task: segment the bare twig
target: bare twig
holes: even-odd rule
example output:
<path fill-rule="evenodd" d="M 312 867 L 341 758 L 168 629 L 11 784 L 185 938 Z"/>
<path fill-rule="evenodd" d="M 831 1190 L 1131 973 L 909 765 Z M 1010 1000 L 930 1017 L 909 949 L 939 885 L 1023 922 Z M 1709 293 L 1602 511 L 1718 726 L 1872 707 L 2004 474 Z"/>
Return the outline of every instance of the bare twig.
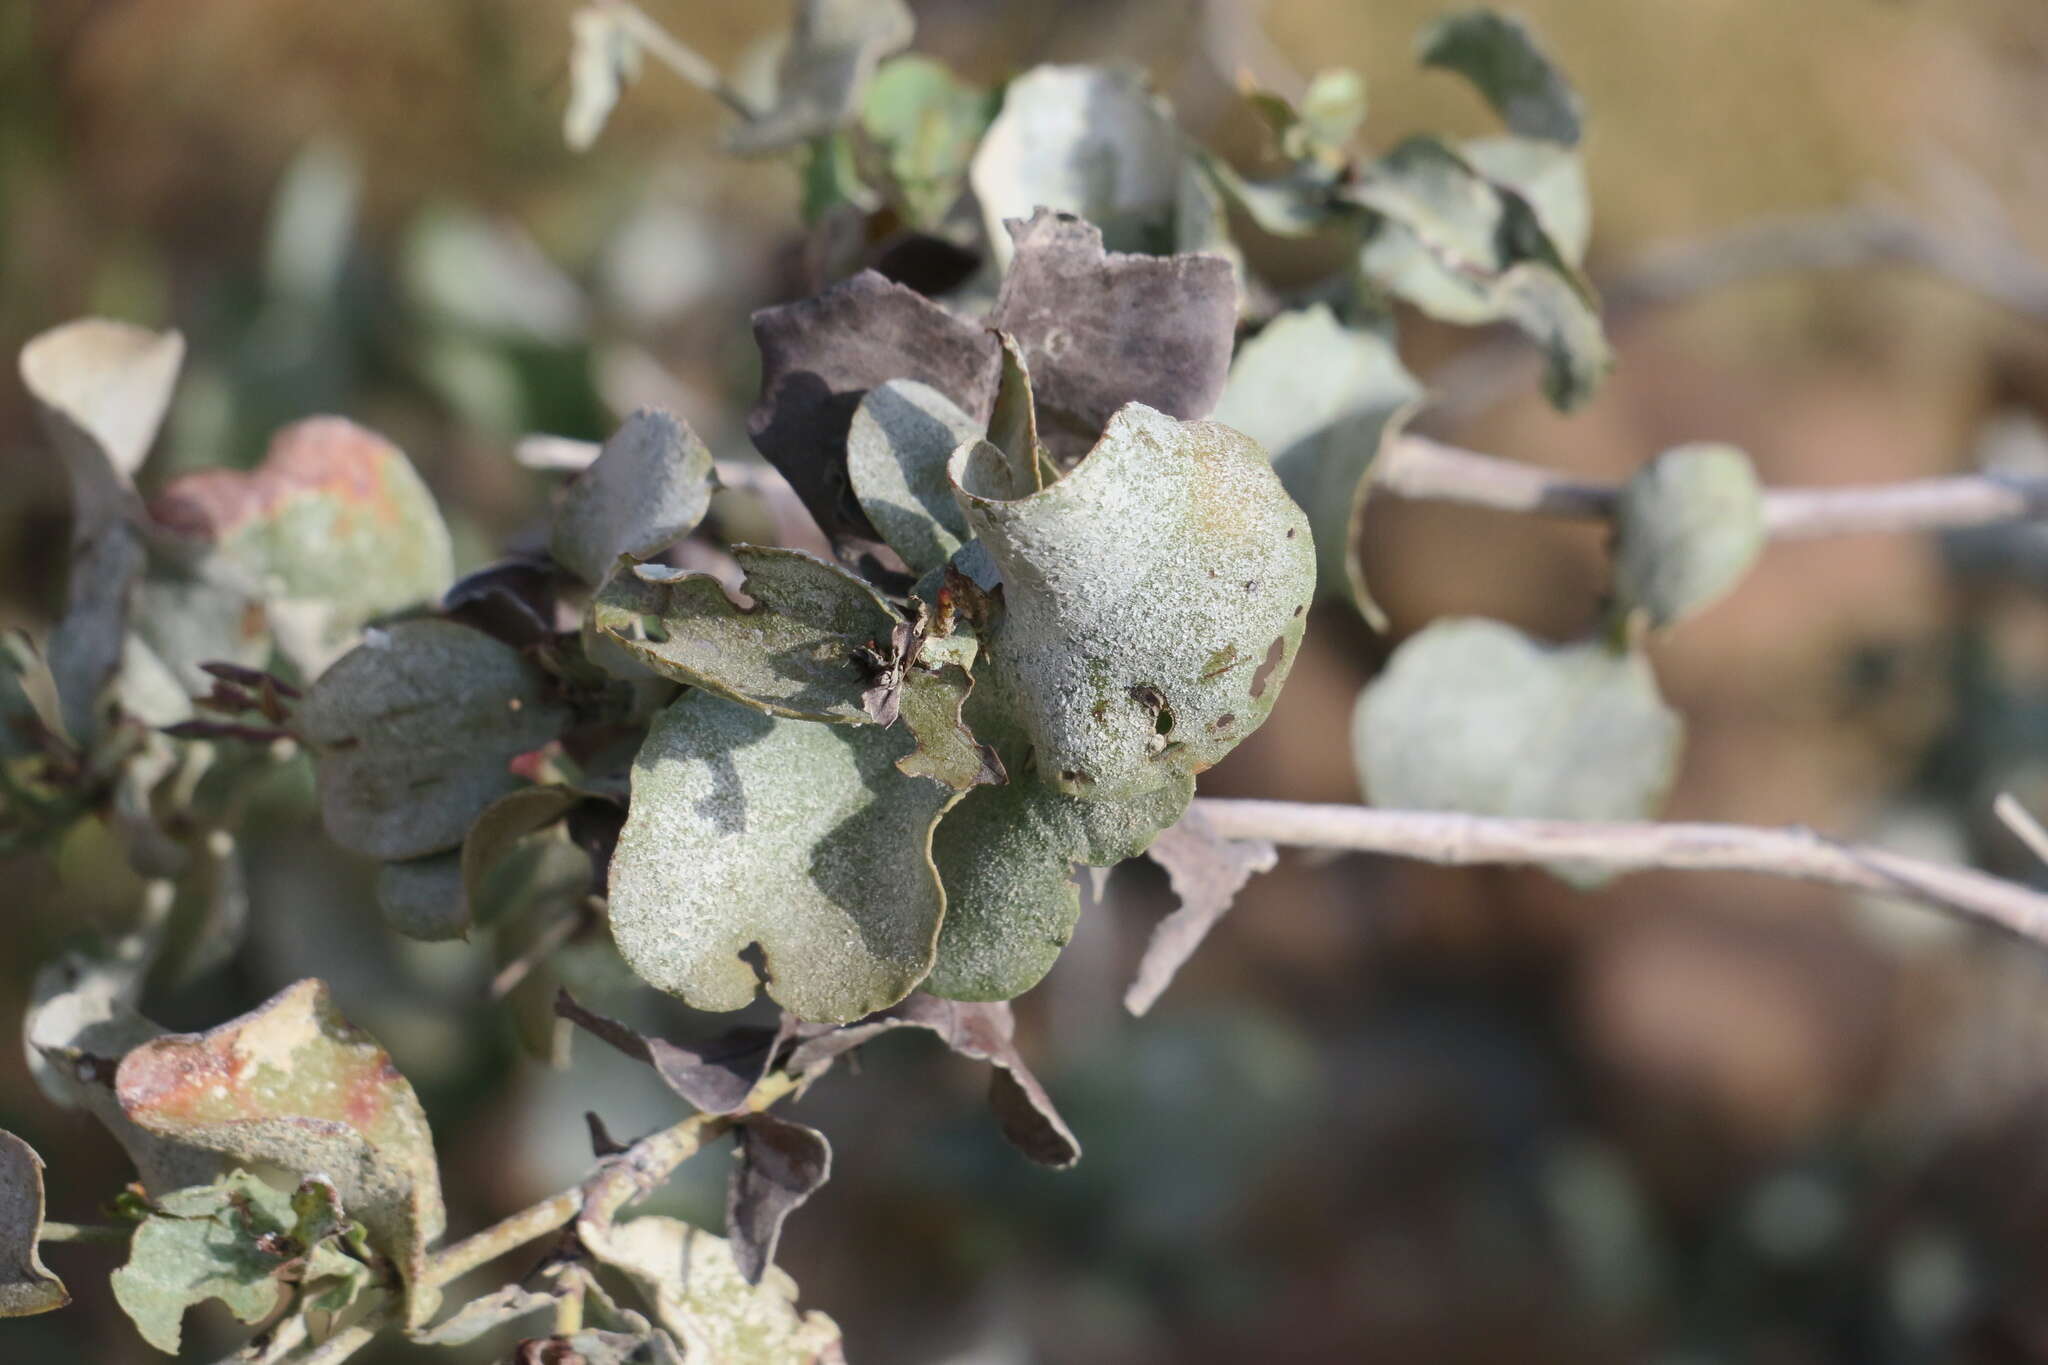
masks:
<path fill-rule="evenodd" d="M 1658 869 L 1735 871 L 1806 880 L 1908 899 L 2048 944 L 2048 895 L 1974 870 L 1920 860 L 1873 847 L 1839 842 L 1801 828 L 1759 828 L 1707 823 L 1571 822 L 1378 809 L 1360 806 L 1204 798 L 1196 803 L 1218 835 L 1238 839 L 1262 839 L 1283 845 L 1371 852 L 1449 865 L 1587 862 L 1619 872 Z"/>
<path fill-rule="evenodd" d="M 759 117 L 759 111 L 729 84 L 711 61 L 685 45 L 629 0 L 600 0 L 601 4 L 645 50 L 682 79 L 712 95 L 745 120 L 752 121 Z"/>
<path fill-rule="evenodd" d="M 1997 818 L 2044 864 L 2048 864 L 2048 830 L 2010 793 L 2002 793 L 1994 800 L 1993 811 Z"/>
<path fill-rule="evenodd" d="M 1767 530 L 1773 539 L 1804 539 L 1847 534 L 1957 528 L 2028 520 L 2048 514 L 2048 478 L 1985 474 L 1833 488 L 1781 488 L 1766 490 L 1764 507 Z M 1618 493 L 1616 485 L 1572 478 L 1531 465 L 1467 450 L 1406 433 L 1390 443 L 1374 467 L 1374 486 L 1400 496 L 1566 518 L 1605 519 L 1612 516 Z"/>
<path fill-rule="evenodd" d="M 59 1222 L 43 1222 L 38 1239 L 46 1244 L 55 1242 L 125 1244 L 133 1238 L 134 1225 L 84 1225 Z"/>

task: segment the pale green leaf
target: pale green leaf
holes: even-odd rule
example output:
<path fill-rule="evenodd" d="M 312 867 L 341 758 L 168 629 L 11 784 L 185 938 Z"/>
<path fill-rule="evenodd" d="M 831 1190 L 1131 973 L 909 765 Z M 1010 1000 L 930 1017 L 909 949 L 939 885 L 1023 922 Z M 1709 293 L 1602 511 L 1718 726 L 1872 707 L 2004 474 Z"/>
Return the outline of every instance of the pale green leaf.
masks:
<path fill-rule="evenodd" d="M 660 410 L 642 409 L 634 413 L 605 444 L 598 458 L 569 484 L 555 517 L 551 545 L 554 559 L 593 587 L 602 582 L 622 554 L 646 559 L 688 534 L 704 518 L 714 486 L 712 453 L 686 424 Z"/>
<path fill-rule="evenodd" d="M 150 1132 L 245 1162 L 266 1161 L 302 1177 L 318 1174 L 330 1181 L 351 1213 L 365 1225 L 377 1249 L 392 1259 L 408 1286 L 408 1321 L 416 1323 L 432 1312 L 434 1295 L 420 1284 L 428 1247 L 446 1227 L 432 1137 L 416 1095 L 381 1046 L 338 1013 L 323 982 L 311 978 L 294 984 L 252 1012 L 202 1034 L 168 1035 L 137 1046 L 123 1059 L 114 1082 L 125 1115 Z"/>
<path fill-rule="evenodd" d="M 635 764 L 629 813 L 612 861 L 609 881 L 611 931 L 623 957 L 644 980 L 700 1009 L 731 1010 L 746 1006 L 756 995 L 757 973 L 739 954 L 757 943 L 765 959 L 768 993 L 804 1019 L 844 1021 L 884 1007 L 904 997 L 930 969 L 944 901 L 930 858 L 931 827 L 957 794 L 937 782 L 902 774 L 894 764 L 912 750 L 911 736 L 899 727 L 820 725 L 772 717 L 700 690 L 674 701 L 656 720 Z"/>
<path fill-rule="evenodd" d="M 1574 266 L 1582 265 L 1591 232 L 1592 209 L 1583 158 L 1577 150 L 1534 139 L 1504 136 L 1464 140 L 1457 150 L 1472 167 L 1493 184 L 1511 190 L 1526 200 L 1561 255 Z"/>
<path fill-rule="evenodd" d="M 746 576 L 741 588 L 754 605 L 737 607 L 715 577 L 652 564 L 622 565 L 606 582 L 590 606 L 594 630 L 659 675 L 701 688 L 776 716 L 858 725 L 871 721 L 860 701 L 869 681 L 853 650 L 868 643 L 886 643 L 901 619 L 873 587 L 847 571 L 799 550 L 739 545 L 732 552 Z"/>
<path fill-rule="evenodd" d="M 1720 599 L 1739 582 L 1761 550 L 1765 537 L 1763 494 L 1751 462 L 1741 450 L 1726 445 L 1694 444 L 1665 451 L 1636 473 L 1623 488 L 1616 507 L 1615 588 L 1624 604 L 1646 609 L 1653 625 L 1666 627 Z"/>
<path fill-rule="evenodd" d="M 624 91 L 638 76 L 641 58 L 639 45 L 619 18 L 615 9 L 601 4 L 583 5 L 570 16 L 571 48 L 569 63 L 570 93 L 563 120 L 564 140 L 573 151 L 585 151 L 594 143 Z"/>
<path fill-rule="evenodd" d="M 134 1233 L 127 1262 L 111 1275 L 114 1298 L 151 1345 L 174 1356 L 180 1349 L 184 1311 L 203 1302 L 217 1298 L 243 1323 L 258 1323 L 282 1306 L 288 1289 L 279 1276 L 287 1257 L 258 1243 L 261 1238 L 286 1234 L 294 1224 L 288 1195 L 239 1170 L 210 1185 L 184 1189 L 164 1195 Z"/>
<path fill-rule="evenodd" d="M 1425 65 L 1453 70 L 1472 82 L 1515 134 L 1567 145 L 1577 144 L 1583 130 L 1580 98 L 1540 46 L 1530 28 L 1519 19 L 1487 9 L 1475 9 L 1444 17 L 1425 30 L 1418 39 L 1418 58 Z"/>
<path fill-rule="evenodd" d="M 955 452 L 950 471 L 971 525 L 1000 569 L 1004 611 L 984 644 L 980 673 L 1029 736 L 1044 778 L 1068 794 L 1099 799 L 1132 796 L 1169 786 L 1216 763 L 1265 719 L 1287 674 L 1315 585 L 1315 552 L 1308 526 L 1256 442 L 1218 423 L 1180 422 L 1134 402 L 1119 411 L 1094 449 L 1058 483 L 1025 497 L 1005 497 L 1004 460 L 986 441 Z"/>
<path fill-rule="evenodd" d="M 126 510 L 132 499 L 132 479 L 146 457 L 169 406 L 185 347 L 177 332 L 158 333 L 128 323 L 85 318 L 42 332 L 21 349 L 18 368 L 46 433 L 63 458 L 72 481 L 75 517 L 74 540 L 86 538 Z"/>
<path fill-rule="evenodd" d="M 511 759 L 554 740 L 567 722 L 567 711 L 550 696 L 545 677 L 513 648 L 469 628 L 439 620 L 408 621 L 376 634 L 321 675 L 300 710 L 297 721 L 317 754 L 317 777 L 325 827 L 338 844 L 383 861 L 414 858 L 456 847 L 477 815 L 494 800 L 524 784 L 506 768 Z"/>
<path fill-rule="evenodd" d="M 914 572 L 923 573 L 945 563 L 968 537 L 965 518 L 953 497 L 946 469 L 954 448 L 981 435 L 984 427 L 939 391 L 914 380 L 892 380 L 868 391 L 855 410 L 847 436 L 847 471 L 862 509 L 884 539 Z"/>
<path fill-rule="evenodd" d="M 49 1272 L 40 1260 L 38 1245 L 44 1222 L 43 1161 L 28 1143 L 11 1133 L 0 1129 L 0 1318 L 31 1316 L 60 1308 L 69 1302 L 69 1294 L 61 1280 Z"/>
<path fill-rule="evenodd" d="M 912 53 L 883 62 L 868 87 L 861 114 L 861 128 L 880 156 L 885 181 L 912 225 L 929 230 L 939 228 L 963 192 L 969 161 L 1000 104 L 1000 96 L 960 82 L 943 63 Z"/>

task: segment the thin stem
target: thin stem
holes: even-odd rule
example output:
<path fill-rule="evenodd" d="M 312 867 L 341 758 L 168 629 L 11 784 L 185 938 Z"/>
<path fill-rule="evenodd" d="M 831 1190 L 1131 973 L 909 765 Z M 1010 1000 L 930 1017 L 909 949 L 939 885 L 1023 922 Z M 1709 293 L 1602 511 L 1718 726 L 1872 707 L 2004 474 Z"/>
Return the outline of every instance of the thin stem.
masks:
<path fill-rule="evenodd" d="M 134 1229 L 132 1225 L 90 1225 L 46 1221 L 41 1227 L 40 1240 L 46 1243 L 89 1243 L 126 1244 L 131 1240 Z"/>
<path fill-rule="evenodd" d="M 1371 852 L 1447 865 L 1589 862 L 1618 872 L 1658 869 L 1746 872 L 1811 881 L 1911 900 L 2048 944 L 2048 895 L 1971 869 L 1920 860 L 1870 846 L 1843 843 L 1802 828 L 1760 828 L 1708 823 L 1578 822 L 1492 817 L 1275 801 L 1202 798 L 1195 803 L 1220 837 L 1265 840 L 1282 845 Z"/>
<path fill-rule="evenodd" d="M 2048 864 L 2048 831 L 2010 792 L 2001 794 L 1994 800 L 1993 811 L 1997 818 L 2044 864 Z"/>
<path fill-rule="evenodd" d="M 605 6 L 641 47 L 685 81 L 710 93 L 742 118 L 751 122 L 759 117 L 759 112 L 730 86 L 712 62 L 678 40 L 657 22 L 628 0 L 604 0 Z"/>

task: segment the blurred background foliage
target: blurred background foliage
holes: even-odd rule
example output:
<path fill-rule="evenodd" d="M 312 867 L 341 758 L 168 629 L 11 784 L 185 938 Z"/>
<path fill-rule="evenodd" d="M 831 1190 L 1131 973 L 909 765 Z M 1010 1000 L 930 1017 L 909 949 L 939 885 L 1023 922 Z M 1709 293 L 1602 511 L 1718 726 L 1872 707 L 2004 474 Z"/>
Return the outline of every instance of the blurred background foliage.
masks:
<path fill-rule="evenodd" d="M 1149 1361 L 2000 1362 L 2048 1358 L 2048 960 L 1918 912 L 1768 879 L 1645 874 L 1583 896 L 1540 874 L 1289 855 L 1249 890 L 1151 1018 L 1129 1020 L 1117 999 L 1166 889 L 1149 863 L 1120 870 L 1050 981 L 1020 1004 L 1029 1050 L 1089 1152 L 1073 1173 L 1037 1171 L 1006 1150 L 976 1104 L 977 1068 L 906 1041 L 807 1098 L 797 1115 L 832 1135 L 837 1176 L 790 1225 L 780 1259 L 864 1361 L 1087 1365 Z M 20 0 L 0 6 L 0 346 L 87 312 L 185 331 L 189 369 L 148 481 L 200 463 L 253 464 L 277 424 L 314 411 L 345 413 L 403 445 L 442 499 L 464 569 L 533 533 L 551 482 L 509 458 L 522 431 L 595 439 L 642 402 L 682 412 L 722 457 L 741 456 L 755 364 L 746 313 L 808 291 L 794 166 L 720 155 L 722 111 L 702 93 L 650 72 L 588 156 L 562 147 L 568 0 Z M 1590 108 L 1595 280 L 1613 285 L 1658 245 L 1880 196 L 1948 234 L 1997 232 L 2048 263 L 2048 5 L 2011 0 L 1521 0 Z M 1995 791 L 2048 807 L 2048 538 L 2036 528 L 1963 538 L 1870 537 L 1775 545 L 1732 597 L 1657 647 L 1659 674 L 1691 730 L 1670 816 L 1811 826 L 2040 878 L 1984 814 Z M 1567 419 L 1542 403 L 1532 356 L 1492 339 L 1405 319 L 1407 362 L 1457 400 L 1424 423 L 1432 435 L 1573 472 L 1616 478 L 1681 440 L 1739 443 L 1771 483 L 1859 483 L 2048 461 L 2048 329 L 2005 305 L 1902 270 L 1780 274 L 1614 318 L 1619 368 L 1594 403 Z M 580 1175 L 587 1108 L 625 1134 L 671 1120 L 676 1103 L 641 1070 L 585 1040 L 564 1072 L 528 1062 L 484 991 L 492 966 L 470 945 L 399 942 L 381 928 L 363 864 L 320 836 L 302 771 L 282 773 L 248 829 L 254 930 L 230 966 L 150 1012 L 174 1028 L 213 1024 L 314 973 L 417 1083 L 439 1138 L 457 1233 Z M 1147 66 L 1186 124 L 1243 165 L 1261 152 L 1233 74 L 1354 65 L 1369 81 L 1371 146 L 1419 129 L 1485 130 L 1489 116 L 1462 82 L 1415 69 L 1409 43 L 1436 1 L 922 0 L 917 47 L 988 83 L 1038 61 L 1127 59 Z M 1367 522 L 1367 564 L 1397 640 L 1444 612 L 1482 612 L 1557 638 L 1592 621 L 1605 570 L 1597 530 L 1379 498 Z M 1390 645 L 1338 604 L 1320 610 L 1274 720 L 1202 783 L 1209 794 L 1356 800 L 1343 733 L 1352 700 Z M 131 914 L 136 886 L 95 825 L 48 858 L 9 863 L 0 1013 L 17 1016 L 36 963 L 68 939 Z M 45 627 L 61 602 L 67 496 L 13 382 L 0 389 L 0 622 Z M 13 1048 L 0 1054 L 0 1120 L 49 1156 L 52 1217 L 81 1220 L 126 1177 L 117 1148 L 89 1119 L 42 1103 Z M 0 1327 L 0 1357 L 27 1362 L 150 1358 L 107 1299 L 102 1250 L 54 1248 L 77 1307 Z M 645 0 L 649 12 L 729 71 L 766 73 L 782 5 Z M 717 1153 L 684 1169 L 664 1207 L 716 1225 L 725 1170 Z M 1253 238 L 1247 250 L 1280 279 L 1303 247 Z M 194 1319 L 189 1357 L 221 1350 L 225 1325 Z M 375 1359 L 458 1358 L 392 1343 Z"/>

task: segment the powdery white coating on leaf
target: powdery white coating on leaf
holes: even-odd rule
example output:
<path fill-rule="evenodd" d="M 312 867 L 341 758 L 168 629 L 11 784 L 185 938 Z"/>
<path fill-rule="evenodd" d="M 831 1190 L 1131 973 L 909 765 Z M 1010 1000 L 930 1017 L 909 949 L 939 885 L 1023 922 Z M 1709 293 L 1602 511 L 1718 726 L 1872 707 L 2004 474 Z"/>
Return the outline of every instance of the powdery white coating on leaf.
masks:
<path fill-rule="evenodd" d="M 957 795 L 939 783 L 904 775 L 893 765 L 913 747 L 903 729 L 822 725 L 773 717 L 701 691 L 691 691 L 659 714 L 634 766 L 630 807 L 610 868 L 610 929 L 623 957 L 644 980 L 700 1009 L 733 1011 L 753 1001 L 758 978 L 739 953 L 757 942 L 766 958 L 769 994 L 801 1019 L 832 1021 L 854 1019 L 902 999 L 929 971 L 945 902 L 930 857 L 932 825 Z"/>
<path fill-rule="evenodd" d="M 923 989 L 943 998 L 976 1001 L 1007 1000 L 1026 992 L 1045 976 L 1072 934 L 1081 910 L 1073 865 L 1109 866 L 1144 851 L 1156 834 L 1180 818 L 1193 795 L 1193 777 L 1180 773 L 1161 788 L 1127 799 L 1083 800 L 1060 793 L 1032 772 L 1021 772 L 1006 785 L 977 788 L 941 820 L 932 848 L 948 901 L 937 958 Z"/>
<path fill-rule="evenodd" d="M 317 1173 L 328 1179 L 410 1286 L 409 1321 L 421 1321 L 433 1306 L 418 1288 L 427 1248 L 446 1227 L 431 1133 L 416 1095 L 383 1048 L 334 1009 L 324 982 L 312 979 L 297 982 L 252 1012 L 203 1034 L 167 1035 L 135 1048 L 121 1061 L 115 1088 L 126 1116 L 149 1131 L 244 1161 L 268 1161 L 302 1177 Z"/>
<path fill-rule="evenodd" d="M 43 1162 L 30 1145 L 12 1133 L 0 1129 L 0 1318 L 28 1316 L 53 1310 L 69 1302 L 69 1294 L 60 1280 L 49 1272 L 39 1258 L 38 1245 L 44 1219 Z"/>
<path fill-rule="evenodd" d="M 1646 609 L 1654 626 L 1666 626 L 1719 600 L 1737 584 L 1760 553 L 1765 539 L 1763 493 L 1749 458 L 1740 450 L 1728 445 L 1694 444 L 1665 451 L 1637 472 L 1622 489 L 1616 507 L 1615 571 L 1617 592 L 1625 603 Z"/>
<path fill-rule="evenodd" d="M 757 1286 L 746 1283 L 725 1240 L 666 1216 L 648 1215 L 602 1228 L 589 1218 L 578 1223 L 578 1233 L 592 1256 L 626 1275 L 654 1309 L 659 1324 L 675 1337 L 689 1365 L 831 1365 L 843 1361 L 839 1328 L 821 1312 L 802 1313 L 796 1308 L 796 1283 L 783 1271 L 771 1266 Z"/>
<path fill-rule="evenodd" d="M 471 906 L 464 892 L 462 852 L 453 850 L 416 859 L 384 863 L 377 874 L 376 895 L 385 923 L 396 932 L 421 941 L 439 941 L 465 937 L 471 925 Z"/>
<path fill-rule="evenodd" d="M 1079 215 L 1100 226 L 1112 248 L 1136 250 L 1170 231 L 1177 199 L 1183 139 L 1170 114 L 1148 86 L 1142 73 L 1132 68 L 1046 65 L 1035 68 L 1007 85 L 1001 111 L 984 136 L 970 165 L 969 179 L 984 214 L 988 238 L 999 264 L 1007 268 L 1015 251 L 1003 226 L 1008 219 L 1029 219 L 1039 207 Z"/>
<path fill-rule="evenodd" d="M 621 648 L 653 672 L 779 716 L 854 725 L 871 722 L 860 700 L 870 681 L 853 650 L 870 642 L 886 643 L 901 618 L 871 585 L 845 570 L 798 550 L 738 545 L 732 555 L 746 576 L 740 587 L 754 605 L 738 608 L 713 575 L 681 573 L 659 565 L 621 565 L 591 603 L 590 622 L 599 638 Z"/>
<path fill-rule="evenodd" d="M 238 1319 L 248 1324 L 262 1321 L 281 1306 L 288 1290 L 278 1273 L 287 1258 L 258 1244 L 261 1237 L 290 1234 L 295 1222 L 290 1197 L 247 1172 L 236 1171 L 214 1184 L 170 1192 L 134 1232 L 126 1263 L 110 1277 L 115 1299 L 150 1344 L 171 1355 L 179 1352 L 186 1309 L 218 1298 Z"/>
<path fill-rule="evenodd" d="M 1380 447 L 1382 434 L 1390 419 L 1421 396 L 1421 386 L 1405 368 L 1390 340 L 1380 334 L 1343 326 L 1325 303 L 1282 314 L 1238 350 L 1214 420 L 1249 435 L 1270 453 L 1274 468 L 1291 497 L 1308 513 L 1319 555 L 1318 583 L 1322 593 L 1343 592 L 1347 585 L 1345 562 L 1354 500 Z"/>
<path fill-rule="evenodd" d="M 713 488 L 713 455 L 689 426 L 664 411 L 643 408 L 632 415 L 605 444 L 597 460 L 570 483 L 555 517 L 550 548 L 556 561 L 593 586 L 602 582 L 621 554 L 645 559 L 685 536 L 704 518 Z"/>
<path fill-rule="evenodd" d="M 951 475 L 971 525 L 1001 571 L 1006 609 L 986 648 L 983 673 L 1012 704 L 1047 782 L 1072 795 L 1101 799 L 1143 794 L 1210 767 L 1266 719 L 1293 658 L 1315 583 L 1315 552 L 1306 517 L 1285 492 L 1256 442 L 1218 423 L 1176 421 L 1138 403 L 1118 412 L 1094 450 L 1059 482 L 1029 497 L 1007 500 L 982 495 L 1001 455 L 985 442 L 964 446 L 952 457 Z"/>
<path fill-rule="evenodd" d="M 567 721 L 566 711 L 547 695 L 544 676 L 512 648 L 469 628 L 436 619 L 400 623 L 352 650 L 317 680 L 298 715 L 302 731 L 318 753 L 316 771 L 324 823 L 331 838 L 360 854 L 385 860 L 403 860 L 453 848 L 461 843 L 470 824 L 490 802 L 524 784 L 507 769 L 511 759 L 553 740 Z"/>
<path fill-rule="evenodd" d="M 1662 702 L 1648 660 L 1638 651 L 1618 652 L 1598 639 L 1560 646 L 1545 645 L 1500 622 L 1475 618 L 1439 620 L 1397 648 L 1385 670 L 1361 695 L 1353 719 L 1354 754 L 1369 800 L 1380 806 L 1560 820 L 1627 820 L 1653 816 L 1674 775 L 1682 738 L 1682 721 Z"/>
<path fill-rule="evenodd" d="M 893 380 L 868 391 L 854 412 L 847 438 L 847 471 L 863 511 L 885 540 L 915 573 L 924 573 L 944 564 L 969 536 L 964 517 L 953 497 L 946 470 L 952 450 L 982 434 L 984 426 L 942 393 L 914 380 Z"/>

